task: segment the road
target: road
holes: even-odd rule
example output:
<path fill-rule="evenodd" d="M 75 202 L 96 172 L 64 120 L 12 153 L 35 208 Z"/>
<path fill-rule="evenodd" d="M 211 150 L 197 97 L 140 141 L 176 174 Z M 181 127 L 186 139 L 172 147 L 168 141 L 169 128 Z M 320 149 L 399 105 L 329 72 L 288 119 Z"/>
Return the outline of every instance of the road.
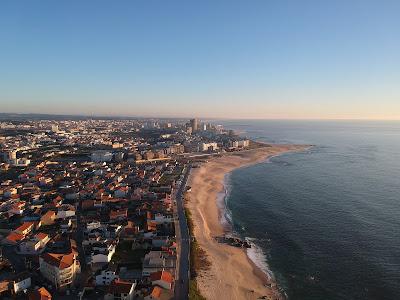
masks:
<path fill-rule="evenodd" d="M 82 242 L 84 238 L 84 224 L 82 224 L 82 203 L 80 200 L 76 215 L 77 219 L 77 226 L 73 236 L 76 242 L 78 250 L 78 257 L 80 264 L 81 268 L 81 272 L 79 275 L 76 285 L 79 291 L 83 290 L 83 289 L 86 285 L 88 278 L 91 274 L 91 271 L 87 264 Z"/>
<path fill-rule="evenodd" d="M 176 237 L 178 245 L 178 261 L 177 266 L 178 270 L 175 285 L 175 300 L 184 300 L 188 299 L 189 290 L 190 268 L 190 235 L 185 214 L 184 205 L 184 198 L 183 198 L 186 186 L 187 181 L 189 176 L 191 166 L 189 164 L 186 168 L 182 181 L 176 193 L 176 204 L 177 210 L 178 220 L 176 228 Z"/>

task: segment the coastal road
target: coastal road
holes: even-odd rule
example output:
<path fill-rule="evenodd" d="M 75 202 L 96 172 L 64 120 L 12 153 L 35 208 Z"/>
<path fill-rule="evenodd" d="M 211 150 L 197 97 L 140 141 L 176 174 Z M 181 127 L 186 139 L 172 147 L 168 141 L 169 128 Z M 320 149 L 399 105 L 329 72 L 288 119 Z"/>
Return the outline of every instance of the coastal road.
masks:
<path fill-rule="evenodd" d="M 178 219 L 178 225 L 176 228 L 176 234 L 177 242 L 179 246 L 178 257 L 178 263 L 177 265 L 178 269 L 177 276 L 175 284 L 175 300 L 184 300 L 188 299 L 189 292 L 190 266 L 190 236 L 184 209 L 184 194 L 186 187 L 186 185 L 190 172 L 191 167 L 190 164 L 186 168 L 184 174 L 181 184 L 179 186 L 175 196 L 176 200 L 177 213 Z"/>

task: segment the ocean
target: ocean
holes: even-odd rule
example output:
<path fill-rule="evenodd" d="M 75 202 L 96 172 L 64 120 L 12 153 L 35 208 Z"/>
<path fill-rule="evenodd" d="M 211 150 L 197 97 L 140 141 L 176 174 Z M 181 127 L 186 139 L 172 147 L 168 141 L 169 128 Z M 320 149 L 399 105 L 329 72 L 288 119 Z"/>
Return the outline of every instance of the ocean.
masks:
<path fill-rule="evenodd" d="M 400 122 L 336 121 L 241 121 L 219 121 L 225 128 L 237 130 L 244 136 L 264 142 L 281 143 L 314 144 L 313 148 L 303 152 L 285 154 L 253 166 L 235 170 L 226 178 L 226 221 L 231 223 L 235 232 L 255 245 L 248 253 L 252 260 L 267 273 L 272 274 L 289 299 L 299 300 L 324 299 L 400 299 Z"/>

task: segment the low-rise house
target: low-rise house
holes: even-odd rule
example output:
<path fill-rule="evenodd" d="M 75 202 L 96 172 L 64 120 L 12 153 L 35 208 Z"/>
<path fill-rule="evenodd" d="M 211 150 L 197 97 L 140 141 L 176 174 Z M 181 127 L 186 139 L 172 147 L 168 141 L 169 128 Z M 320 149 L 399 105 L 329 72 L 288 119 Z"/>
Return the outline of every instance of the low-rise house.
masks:
<path fill-rule="evenodd" d="M 18 233 L 12 232 L 6 237 L 6 238 L 2 240 L 2 244 L 7 245 L 17 245 L 18 243 L 19 242 L 23 240 L 25 236 Z"/>
<path fill-rule="evenodd" d="M 173 285 L 174 279 L 171 273 L 167 271 L 160 271 L 150 274 L 150 279 L 152 283 L 152 285 L 156 285 L 161 287 L 165 289 L 171 290 Z"/>
<path fill-rule="evenodd" d="M 37 239 L 40 243 L 40 247 L 45 247 L 50 240 L 50 239 L 49 235 L 45 233 L 40 232 L 35 235 L 35 239 Z"/>
<path fill-rule="evenodd" d="M 106 285 L 107 286 L 111 284 L 114 280 L 118 280 L 119 279 L 119 275 L 114 271 L 110 270 L 103 270 L 99 273 L 101 274 L 96 275 L 95 280 L 96 287 L 97 286 L 102 286 Z"/>
<path fill-rule="evenodd" d="M 75 210 L 73 206 L 71 205 L 62 205 L 58 210 L 56 215 L 56 219 L 64 219 L 69 218 L 75 216 Z"/>
<path fill-rule="evenodd" d="M 13 280 L 13 290 L 15 294 L 17 294 L 25 291 L 29 288 L 30 288 L 32 283 L 30 274 L 28 272 L 24 272 L 15 276 Z"/>
<path fill-rule="evenodd" d="M 28 294 L 28 299 L 31 300 L 52 300 L 52 297 L 50 293 L 46 288 L 42 287 L 38 289 L 33 291 Z"/>
<path fill-rule="evenodd" d="M 41 220 L 41 224 L 45 226 L 49 225 L 53 225 L 55 221 L 56 217 L 56 213 L 54 211 L 50 210 L 49 210 L 42 216 L 40 220 Z"/>
<path fill-rule="evenodd" d="M 14 230 L 14 232 L 25 236 L 26 235 L 30 233 L 34 228 L 34 223 L 32 222 L 24 222 L 23 224 Z"/>
<path fill-rule="evenodd" d="M 48 234 L 42 233 L 37 233 L 33 238 L 23 241 L 19 246 L 19 253 L 22 254 L 29 254 L 31 255 L 40 253 L 44 250 L 46 245 L 50 240 Z"/>
<path fill-rule="evenodd" d="M 12 289 L 10 280 L 6 280 L 8 279 L 4 280 L 1 280 L 0 283 L 0 298 L 4 298 L 8 296 L 11 296 L 12 292 Z"/>
<path fill-rule="evenodd" d="M 14 203 L 10 208 L 8 212 L 12 215 L 22 215 L 24 211 L 25 207 L 25 202 L 16 202 L 18 203 Z"/>
<path fill-rule="evenodd" d="M 164 215 L 160 213 L 159 214 L 155 214 L 153 220 L 156 224 L 160 224 L 169 223 L 173 222 L 173 220 L 172 216 L 168 215 Z"/>
<path fill-rule="evenodd" d="M 146 295 L 145 294 L 144 300 L 159 300 L 161 297 L 163 291 L 161 290 L 163 289 L 157 286 L 154 286 L 150 291 L 150 293 Z"/>
<path fill-rule="evenodd" d="M 100 222 L 92 221 L 94 222 L 90 222 L 86 224 L 86 229 L 88 232 L 94 229 L 100 228 L 102 226 Z"/>
<path fill-rule="evenodd" d="M 136 283 L 127 282 L 127 281 L 118 280 L 114 280 L 110 285 L 104 297 L 104 300 L 133 300 L 135 295 L 134 292 L 136 285 Z"/>
<path fill-rule="evenodd" d="M 150 251 L 149 253 L 145 255 L 143 262 L 143 267 L 142 274 L 144 277 L 156 272 L 165 270 L 171 272 L 169 273 L 174 273 L 175 269 L 176 257 L 165 251 Z"/>
<path fill-rule="evenodd" d="M 100 243 L 96 245 L 92 245 L 91 262 L 92 264 L 101 263 L 109 263 L 115 253 L 116 248 L 115 244 Z"/>
<path fill-rule="evenodd" d="M 25 254 L 32 255 L 38 253 L 40 248 L 40 243 L 38 240 L 34 239 L 28 239 L 30 240 L 26 240 L 20 243 L 18 253 L 21 254 Z"/>

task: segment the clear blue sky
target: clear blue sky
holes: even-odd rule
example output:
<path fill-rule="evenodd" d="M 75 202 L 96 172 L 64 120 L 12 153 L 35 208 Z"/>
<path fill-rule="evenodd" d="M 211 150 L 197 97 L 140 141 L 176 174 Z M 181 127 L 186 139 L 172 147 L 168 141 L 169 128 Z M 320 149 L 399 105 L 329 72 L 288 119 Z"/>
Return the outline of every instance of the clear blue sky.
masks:
<path fill-rule="evenodd" d="M 357 118 L 400 119 L 400 1 L 233 1 L 14 1 L 2 0 L 0 6 L 0 112 L 29 112 L 113 115 L 179 116 L 250 118 Z"/>

